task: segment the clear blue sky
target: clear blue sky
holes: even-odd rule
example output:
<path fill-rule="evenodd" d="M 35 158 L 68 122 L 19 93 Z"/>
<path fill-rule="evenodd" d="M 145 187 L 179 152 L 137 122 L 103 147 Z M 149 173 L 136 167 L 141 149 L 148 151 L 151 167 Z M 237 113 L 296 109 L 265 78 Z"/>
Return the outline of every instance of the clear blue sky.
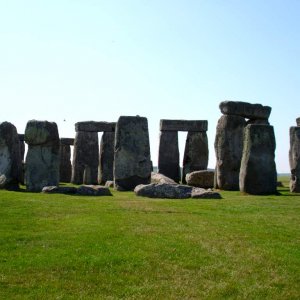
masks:
<path fill-rule="evenodd" d="M 16 125 L 19 132 L 23 133 L 27 121 L 31 119 L 44 119 L 57 122 L 61 137 L 74 137 L 74 122 L 86 120 L 105 121 L 116 121 L 120 115 L 140 115 L 148 118 L 150 134 L 152 159 L 157 165 L 159 122 L 160 118 L 179 119 L 202 119 L 209 121 L 209 167 L 215 167 L 215 155 L 213 145 L 217 121 L 221 114 L 217 105 L 224 100 L 236 100 L 273 106 L 270 121 L 274 127 L 277 141 L 276 159 L 278 172 L 289 172 L 288 156 L 289 144 L 289 127 L 295 125 L 295 119 L 300 116 L 300 0 L 294 0 L 180 0 L 53 0 L 49 1 L 35 0 L 0 0 L 0 121 L 9 121 Z M 185 135 L 180 134 L 181 159 Z"/>

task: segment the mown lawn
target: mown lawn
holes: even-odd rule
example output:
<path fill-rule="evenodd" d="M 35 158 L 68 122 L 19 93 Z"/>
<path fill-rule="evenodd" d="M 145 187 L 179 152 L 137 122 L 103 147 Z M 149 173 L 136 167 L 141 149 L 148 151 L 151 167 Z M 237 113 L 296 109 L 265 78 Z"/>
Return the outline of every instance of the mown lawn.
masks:
<path fill-rule="evenodd" d="M 174 200 L 152 199 L 137 197 L 131 192 L 113 192 L 114 197 L 92 197 L 40 194 L 0 191 L 0 299 L 227 299 L 300 299 L 300 194 L 290 194 L 286 188 L 280 188 L 281 196 L 249 196 L 236 192 L 222 192 L 223 200 Z"/>

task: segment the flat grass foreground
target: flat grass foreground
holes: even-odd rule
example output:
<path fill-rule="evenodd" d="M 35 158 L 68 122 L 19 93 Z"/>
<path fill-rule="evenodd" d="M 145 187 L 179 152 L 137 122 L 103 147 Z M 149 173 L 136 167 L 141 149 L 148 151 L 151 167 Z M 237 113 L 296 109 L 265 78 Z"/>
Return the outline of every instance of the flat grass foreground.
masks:
<path fill-rule="evenodd" d="M 255 196 L 243 195 L 239 192 L 221 192 L 223 200 L 171 200 L 136 197 L 133 192 L 113 192 L 114 197 L 93 197 L 0 191 L 0 299 L 300 299 L 300 194 L 291 194 L 286 187 L 279 189 L 281 195 L 273 196 Z"/>

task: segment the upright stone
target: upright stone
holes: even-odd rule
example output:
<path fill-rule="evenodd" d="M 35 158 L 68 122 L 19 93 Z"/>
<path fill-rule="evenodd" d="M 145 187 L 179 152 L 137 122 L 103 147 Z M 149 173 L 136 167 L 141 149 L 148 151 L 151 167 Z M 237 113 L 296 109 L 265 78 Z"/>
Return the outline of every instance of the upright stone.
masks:
<path fill-rule="evenodd" d="M 246 121 L 243 117 L 231 115 L 223 115 L 218 122 L 216 133 L 215 144 L 214 143 L 216 155 L 215 186 L 223 190 L 239 190 L 239 179 L 240 165 L 242 156 L 243 146 L 243 133 Z"/>
<path fill-rule="evenodd" d="M 26 158 L 25 175 L 25 181 L 27 190 L 35 192 L 40 192 L 44 186 L 56 186 L 59 182 L 60 143 L 57 125 L 53 122 L 32 120 L 27 123 L 25 131 L 25 141 L 28 145 L 28 150 Z"/>
<path fill-rule="evenodd" d="M 265 125 L 247 125 L 244 132 L 244 142 L 240 173 L 240 190 L 243 192 L 256 195 L 271 194 L 276 193 L 277 185 L 277 175 L 275 161 L 275 150 L 276 146 L 273 126 Z"/>
<path fill-rule="evenodd" d="M 148 128 L 148 121 L 145 117 L 121 116 L 118 121 L 116 126 L 115 143 L 114 170 L 114 180 L 115 188 L 119 190 L 133 190 L 138 184 L 149 184 L 151 179 L 151 167 L 152 167 L 150 155 L 150 148 Z"/>
<path fill-rule="evenodd" d="M 299 126 L 300 128 L 300 117 L 296 119 L 297 126 Z"/>
<path fill-rule="evenodd" d="M 0 188 L 18 188 L 18 184 L 22 181 L 22 165 L 21 156 L 20 152 L 19 139 L 16 128 L 14 125 L 8 122 L 2 122 L 0 125 Z"/>
<path fill-rule="evenodd" d="M 208 156 L 209 152 L 208 147 L 208 141 L 206 132 L 188 132 L 186 140 L 184 155 L 183 162 L 182 183 L 186 183 L 186 174 L 196 171 L 202 170 L 206 170 L 208 165 Z"/>
<path fill-rule="evenodd" d="M 70 145 L 68 145 L 61 143 L 60 146 L 60 182 L 64 182 L 68 183 L 71 182 L 72 169 L 71 160 L 71 149 Z"/>
<path fill-rule="evenodd" d="M 176 182 L 180 182 L 180 175 L 179 156 L 178 135 L 177 131 L 161 131 L 160 134 L 159 146 L 158 165 L 158 172 L 172 179 Z"/>
<path fill-rule="evenodd" d="M 115 132 L 104 132 L 101 139 L 100 146 L 100 150 L 99 161 L 100 159 L 98 177 L 99 184 L 104 184 L 108 181 L 112 181 L 113 179 L 113 172 L 114 154 L 114 150 Z"/>
<path fill-rule="evenodd" d="M 21 157 L 21 160 L 24 161 L 25 148 L 24 135 L 25 134 L 18 134 L 19 140 L 20 149 L 21 155 L 20 153 Z"/>
<path fill-rule="evenodd" d="M 300 193 L 300 127 L 291 127 L 290 130 L 290 140 L 289 161 L 291 170 L 290 189 L 291 192 L 295 192 Z"/>
<path fill-rule="evenodd" d="M 97 132 L 89 132 L 77 131 L 75 137 L 73 153 L 72 174 L 71 182 L 75 184 L 97 184 L 98 178 L 99 151 L 98 134 Z"/>

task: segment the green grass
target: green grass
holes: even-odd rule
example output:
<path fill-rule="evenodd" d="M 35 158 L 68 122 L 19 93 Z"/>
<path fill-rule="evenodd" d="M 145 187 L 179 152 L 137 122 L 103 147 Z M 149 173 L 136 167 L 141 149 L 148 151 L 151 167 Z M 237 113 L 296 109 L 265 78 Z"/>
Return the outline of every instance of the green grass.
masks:
<path fill-rule="evenodd" d="M 290 194 L 285 187 L 280 189 L 281 196 L 250 196 L 235 192 L 221 192 L 224 200 L 167 200 L 136 197 L 132 192 L 113 192 L 114 197 L 91 197 L 60 195 L 53 195 L 0 191 L 0 299 L 7 299 L 272 299 L 300 299 L 300 194 Z M 285 186 L 289 183 L 284 179 Z"/>

